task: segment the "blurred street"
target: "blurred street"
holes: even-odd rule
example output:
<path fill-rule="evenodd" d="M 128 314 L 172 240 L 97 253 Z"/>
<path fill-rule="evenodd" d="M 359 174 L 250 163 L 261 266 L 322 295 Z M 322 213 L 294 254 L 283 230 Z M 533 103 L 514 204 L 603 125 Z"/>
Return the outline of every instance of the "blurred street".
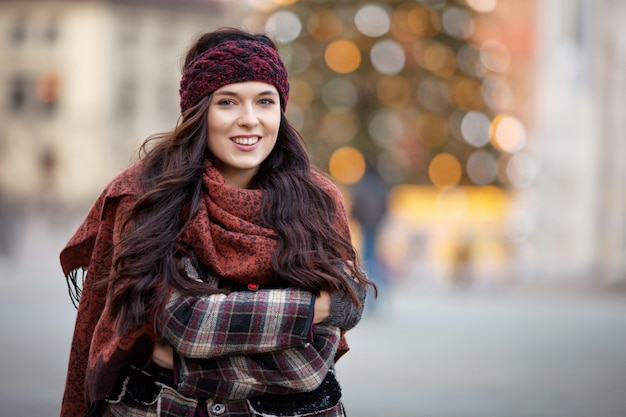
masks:
<path fill-rule="evenodd" d="M 622 417 L 626 415 L 626 294 L 585 294 L 580 291 L 567 291 L 509 288 L 457 291 L 428 291 L 405 285 L 397 287 L 378 316 L 370 315 L 348 336 L 353 350 L 339 362 L 338 369 L 349 417 Z M 54 224 L 39 217 L 23 224 L 17 223 L 15 229 L 21 231 L 12 258 L 0 259 L 0 331 L 2 335 L 0 350 L 2 377 L 0 384 L 0 417 L 45 417 L 58 415 L 75 312 L 66 292 L 65 282 L 58 264 L 58 253 L 79 221 L 75 219 L 57 219 Z"/>

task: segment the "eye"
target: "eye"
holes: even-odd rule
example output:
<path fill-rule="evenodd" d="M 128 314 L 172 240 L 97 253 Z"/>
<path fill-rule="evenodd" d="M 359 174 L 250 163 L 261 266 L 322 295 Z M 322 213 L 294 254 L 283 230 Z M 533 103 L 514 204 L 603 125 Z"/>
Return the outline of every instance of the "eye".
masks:
<path fill-rule="evenodd" d="M 234 101 L 230 99 L 223 99 L 218 102 L 218 105 L 223 106 L 230 106 L 234 104 Z"/>
<path fill-rule="evenodd" d="M 275 104 L 275 101 L 273 99 L 265 98 L 264 98 L 259 101 L 259 103 L 262 105 L 271 105 Z"/>

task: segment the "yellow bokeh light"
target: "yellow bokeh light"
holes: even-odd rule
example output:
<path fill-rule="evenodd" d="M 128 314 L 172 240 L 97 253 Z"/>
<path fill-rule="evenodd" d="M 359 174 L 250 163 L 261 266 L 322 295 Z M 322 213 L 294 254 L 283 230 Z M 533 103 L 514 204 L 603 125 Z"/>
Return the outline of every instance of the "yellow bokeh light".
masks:
<path fill-rule="evenodd" d="M 409 11 L 406 18 L 407 20 L 407 24 L 411 32 L 420 37 L 432 37 L 438 33 L 440 24 L 438 15 L 429 9 L 423 7 L 417 6 Z"/>
<path fill-rule="evenodd" d="M 455 79 L 452 84 L 452 95 L 454 103 L 463 108 L 470 110 L 480 110 L 484 104 L 481 93 L 482 93 L 482 86 L 480 82 L 474 79 L 467 77 L 460 76 Z"/>
<path fill-rule="evenodd" d="M 361 60 L 361 54 L 356 44 L 348 40 L 338 40 L 328 45 L 325 51 L 324 57 L 327 65 L 336 72 L 344 74 L 353 72 L 360 66 Z"/>
<path fill-rule="evenodd" d="M 390 32 L 394 39 L 401 42 L 405 43 L 409 43 L 414 41 L 416 37 L 409 29 L 407 18 L 408 16 L 408 11 L 404 8 L 400 7 L 393 11 L 391 18 L 391 23 Z"/>
<path fill-rule="evenodd" d="M 360 151 L 354 147 L 346 146 L 338 149 L 332 154 L 329 160 L 329 171 L 331 175 L 339 181 L 346 185 L 350 185 L 359 181 L 365 173 L 365 161 L 364 157 Z"/>
<path fill-rule="evenodd" d="M 434 43 L 429 45 L 424 52 L 424 67 L 434 74 L 443 78 L 448 78 L 453 75 L 456 69 L 456 60 L 454 52 L 449 47 L 439 43 Z"/>
<path fill-rule="evenodd" d="M 287 6 L 295 4 L 299 0 L 273 0 L 273 2 L 279 6 Z"/>
<path fill-rule="evenodd" d="M 460 182 L 462 175 L 462 170 L 460 162 L 453 155 L 446 153 L 441 153 L 433 158 L 429 166 L 429 176 L 432 183 L 439 188 L 446 188 L 454 186 Z"/>
<path fill-rule="evenodd" d="M 501 114 L 494 118 L 491 124 L 490 131 L 490 135 L 492 144 L 501 150 L 510 153 L 514 153 L 523 148 L 526 142 L 526 131 L 522 123 L 516 118 L 509 115 Z"/>
<path fill-rule="evenodd" d="M 329 42 L 337 38 L 341 35 L 343 28 L 343 23 L 336 13 L 331 10 L 322 10 L 311 15 L 307 22 L 307 30 L 313 39 L 319 42 Z"/>
<path fill-rule="evenodd" d="M 425 68 L 433 72 L 440 70 L 445 64 L 447 56 L 446 52 L 447 48 L 443 45 L 436 43 L 432 43 L 426 50 L 424 54 L 424 62 Z"/>

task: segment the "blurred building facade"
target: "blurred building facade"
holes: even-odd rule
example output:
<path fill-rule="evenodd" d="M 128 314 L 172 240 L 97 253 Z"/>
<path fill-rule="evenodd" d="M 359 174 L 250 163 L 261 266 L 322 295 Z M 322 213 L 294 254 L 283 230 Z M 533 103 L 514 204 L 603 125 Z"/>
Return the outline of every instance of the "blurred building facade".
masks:
<path fill-rule="evenodd" d="M 29 0 L 9 1 L 1 0 L 0 5 L 0 82 L 3 95 L 0 107 L 0 188 L 8 198 L 29 203 L 43 198 L 69 205 L 89 203 L 109 179 L 132 159 L 142 141 L 150 134 L 171 129 L 178 118 L 178 84 L 184 51 L 198 33 L 222 24 L 236 24 L 240 14 L 237 7 L 221 1 L 194 0 L 180 1 L 137 0 L 125 1 L 103 0 L 80 1 L 72 0 L 46 1 Z"/>
<path fill-rule="evenodd" d="M 592 40 L 587 44 L 586 52 L 593 64 L 591 70 L 591 87 L 597 106 L 594 110 L 599 120 L 596 131 L 600 139 L 599 149 L 596 162 L 599 166 L 599 184 L 596 203 L 599 209 L 596 213 L 595 222 L 598 226 L 598 238 L 595 247 L 598 259 L 596 269 L 608 282 L 626 285 L 626 166 L 622 157 L 626 154 L 626 80 L 626 28 L 622 22 L 626 21 L 626 3 L 617 1 L 605 1 L 597 5 L 597 12 L 594 16 L 592 23 L 596 30 L 589 34 Z M 593 3 L 588 0 L 584 3 L 589 7 Z"/>
<path fill-rule="evenodd" d="M 626 150 L 626 143 L 623 139 L 626 128 L 626 30 L 621 23 L 626 20 L 626 3 L 612 0 L 541 1 L 537 21 L 537 42 L 536 92 L 532 102 L 534 119 L 532 149 L 537 165 L 537 176 L 519 200 L 518 208 L 530 216 L 522 222 L 527 227 L 528 237 L 520 246 L 520 268 L 528 279 L 544 279 L 612 285 L 626 284 L 626 167 L 622 160 Z"/>

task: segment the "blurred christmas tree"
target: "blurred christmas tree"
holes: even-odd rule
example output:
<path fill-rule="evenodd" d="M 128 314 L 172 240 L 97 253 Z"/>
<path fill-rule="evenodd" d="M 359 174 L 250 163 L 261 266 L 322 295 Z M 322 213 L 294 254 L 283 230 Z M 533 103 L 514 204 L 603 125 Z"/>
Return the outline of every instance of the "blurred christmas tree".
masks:
<path fill-rule="evenodd" d="M 292 93 L 287 113 L 290 119 L 302 133 L 321 166 L 347 185 L 359 179 L 367 159 L 389 183 L 433 184 L 441 188 L 459 185 L 509 185 L 513 170 L 514 158 L 523 159 L 522 151 L 526 141 L 525 127 L 514 115 L 518 101 L 510 83 L 511 53 L 498 26 L 505 19 L 515 16 L 523 22 L 531 13 L 519 13 L 520 2 L 489 0 L 434 0 L 371 2 L 349 1 L 284 1 L 252 2 L 253 6 L 266 10 L 259 23 L 282 44 L 280 50 L 290 69 Z M 495 19 L 496 8 L 503 9 Z"/>

